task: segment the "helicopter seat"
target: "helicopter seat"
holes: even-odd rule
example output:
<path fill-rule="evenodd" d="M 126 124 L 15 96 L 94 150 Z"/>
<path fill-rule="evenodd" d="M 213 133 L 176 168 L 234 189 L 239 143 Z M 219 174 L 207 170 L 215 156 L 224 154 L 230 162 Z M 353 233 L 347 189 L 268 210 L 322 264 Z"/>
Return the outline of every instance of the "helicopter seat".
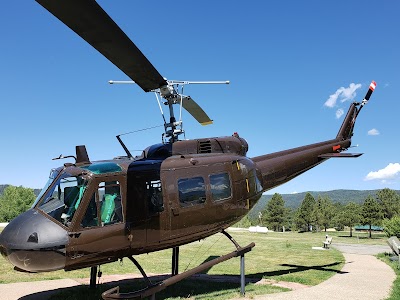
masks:
<path fill-rule="evenodd" d="M 79 192 L 79 188 L 76 186 L 72 186 L 70 187 L 65 187 L 64 192 L 64 202 L 65 206 L 69 208 L 70 207 L 72 206 L 74 202 L 77 198 Z"/>
<path fill-rule="evenodd" d="M 75 186 L 71 187 L 66 187 L 64 190 L 64 198 L 65 210 L 61 217 L 65 221 L 63 222 L 69 221 L 71 220 L 81 201 L 83 194 L 85 190 L 85 186 Z"/>
<path fill-rule="evenodd" d="M 101 223 L 105 225 L 111 223 L 112 220 L 114 216 L 115 210 L 115 199 L 117 196 L 117 194 L 105 194 L 104 199 L 102 203 L 101 210 Z"/>

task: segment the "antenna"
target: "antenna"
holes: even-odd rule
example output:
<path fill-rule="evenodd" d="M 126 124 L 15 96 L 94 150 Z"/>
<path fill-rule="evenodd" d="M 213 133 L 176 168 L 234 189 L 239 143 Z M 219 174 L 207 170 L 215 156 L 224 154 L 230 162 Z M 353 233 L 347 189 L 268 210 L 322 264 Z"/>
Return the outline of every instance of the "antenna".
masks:
<path fill-rule="evenodd" d="M 125 144 L 123 142 L 120 137 L 120 135 L 117 135 L 116 137 L 119 142 L 126 153 L 129 159 L 130 157 L 130 159 L 133 158 L 132 154 L 130 152 L 127 148 Z"/>

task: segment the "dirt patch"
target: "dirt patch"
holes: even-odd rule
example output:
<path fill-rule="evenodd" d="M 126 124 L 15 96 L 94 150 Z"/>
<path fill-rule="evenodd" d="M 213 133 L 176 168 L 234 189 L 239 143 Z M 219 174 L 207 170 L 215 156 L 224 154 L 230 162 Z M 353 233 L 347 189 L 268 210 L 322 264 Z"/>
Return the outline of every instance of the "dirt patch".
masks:
<path fill-rule="evenodd" d="M 255 283 L 256 284 L 266 284 L 278 287 L 287 288 L 293 290 L 297 290 L 307 288 L 311 287 L 310 286 L 298 283 L 293 282 L 279 281 L 274 280 L 270 279 L 261 279 L 261 280 Z"/>

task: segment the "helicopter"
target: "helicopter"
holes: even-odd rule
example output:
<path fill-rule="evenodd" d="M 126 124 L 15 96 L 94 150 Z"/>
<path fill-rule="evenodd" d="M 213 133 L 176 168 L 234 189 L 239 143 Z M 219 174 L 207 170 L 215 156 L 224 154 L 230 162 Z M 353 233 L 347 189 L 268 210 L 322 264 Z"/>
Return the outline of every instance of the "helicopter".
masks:
<path fill-rule="evenodd" d="M 97 50 L 146 92 L 155 92 L 160 108 L 164 103 L 169 109 L 169 120 L 164 119 L 164 130 L 161 143 L 152 145 L 145 149 L 140 156 L 133 156 L 118 135 L 117 139 L 127 155 L 100 161 L 91 161 L 84 145 L 76 146 L 76 154 L 72 156 L 60 156 L 55 159 L 74 158 L 75 163 L 64 163 L 61 167 L 51 170 L 48 180 L 30 209 L 12 220 L 0 235 L 0 253 L 14 265 L 15 270 L 25 272 L 45 272 L 63 269 L 67 271 L 91 267 L 91 283 L 95 282 L 97 266 L 116 261 L 126 257 L 132 261 L 148 283 L 146 290 L 123 294 L 114 288 L 102 294 L 104 299 L 128 299 L 148 296 L 180 280 L 220 262 L 238 256 L 242 257 L 254 247 L 254 243 L 242 247 L 224 230 L 244 217 L 261 197 L 263 193 L 296 177 L 331 158 L 356 158 L 363 154 L 343 152 L 350 148 L 356 120 L 361 110 L 369 100 L 376 86 L 376 82 L 372 81 L 363 101 L 352 103 L 335 138 L 317 143 L 254 157 L 247 157 L 248 142 L 236 133 L 231 136 L 191 139 L 179 139 L 183 133 L 182 120 L 175 117 L 174 106 L 186 109 L 201 125 L 211 124 L 212 120 L 192 98 L 183 94 L 183 87 L 188 84 L 228 84 L 230 81 L 210 82 L 194 82 L 169 80 L 165 79 L 105 11 L 93 0 L 56 1 L 52 0 L 35 0 L 42 6 Z M 178 272 L 179 247 L 221 232 L 235 244 L 236 250 L 183 273 Z M 156 284 L 152 284 L 133 256 L 172 248 L 172 277 Z"/>

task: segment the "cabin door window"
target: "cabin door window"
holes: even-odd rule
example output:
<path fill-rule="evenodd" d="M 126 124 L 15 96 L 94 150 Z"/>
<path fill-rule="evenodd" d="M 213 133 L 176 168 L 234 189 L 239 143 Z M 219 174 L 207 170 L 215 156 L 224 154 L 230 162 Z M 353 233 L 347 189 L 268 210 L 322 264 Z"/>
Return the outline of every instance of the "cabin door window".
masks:
<path fill-rule="evenodd" d="M 215 201 L 221 201 L 227 199 L 231 197 L 231 187 L 230 178 L 228 173 L 222 173 L 218 174 L 213 174 L 209 176 L 210 182 L 210 186 L 211 190 L 212 198 Z"/>
<path fill-rule="evenodd" d="M 120 189 L 120 185 L 118 181 L 110 181 L 108 182 L 100 182 L 96 190 L 93 194 L 86 210 L 86 212 L 81 222 L 81 226 L 85 228 L 89 227 L 100 226 L 105 226 L 113 224 L 123 222 L 122 209 L 121 196 Z"/>
<path fill-rule="evenodd" d="M 194 177 L 192 178 L 186 178 L 178 180 L 179 200 L 182 207 L 186 207 L 191 206 L 198 204 L 204 203 L 206 200 L 206 194 L 205 183 L 203 177 Z"/>

